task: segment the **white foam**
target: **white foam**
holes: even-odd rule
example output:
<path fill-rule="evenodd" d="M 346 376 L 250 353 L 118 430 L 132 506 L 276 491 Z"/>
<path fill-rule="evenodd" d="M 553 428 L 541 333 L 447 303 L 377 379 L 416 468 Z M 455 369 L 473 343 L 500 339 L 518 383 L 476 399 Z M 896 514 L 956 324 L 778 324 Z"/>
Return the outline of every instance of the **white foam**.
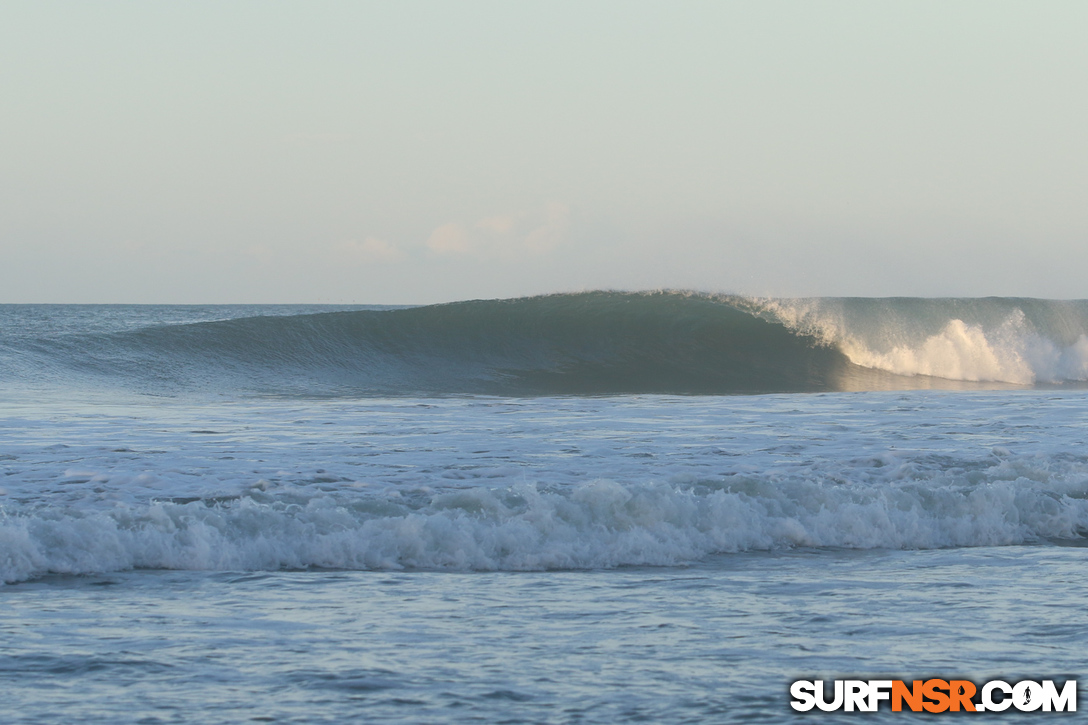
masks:
<path fill-rule="evenodd" d="M 1038 374 L 1024 356 L 1027 340 L 1005 331 L 988 335 L 979 325 L 969 325 L 958 319 L 952 319 L 938 334 L 928 337 L 918 346 L 897 346 L 887 353 L 874 352 L 857 338 L 847 337 L 840 344 L 840 348 L 855 364 L 908 376 L 921 375 L 968 381 L 997 381 L 1021 384 L 1033 384 Z"/>
<path fill-rule="evenodd" d="M 531 484 L 501 489 L 474 489 L 436 494 L 422 508 L 390 510 L 388 501 L 321 496 L 300 504 L 246 497 L 218 505 L 158 503 L 90 513 L 77 511 L 29 512 L 0 518 L 0 581 L 15 582 L 50 573 L 77 574 L 139 568 L 214 570 L 270 570 L 288 568 L 509 570 L 577 569 L 640 565 L 670 565 L 720 553 L 793 547 L 920 548 L 1014 544 L 1042 539 L 1079 538 L 1088 527 L 1088 481 L 1042 484 L 1024 477 L 966 486 L 942 479 L 896 485 L 858 486 L 815 481 L 775 481 L 737 477 L 715 489 L 658 484 L 626 485 L 611 481 L 594 481 L 564 492 L 539 490 Z"/>
<path fill-rule="evenodd" d="M 272 569 L 287 567 L 507 569 L 585 568 L 687 562 L 715 553 L 791 547 L 932 547 L 988 545 L 1080 536 L 1088 527 L 1088 460 L 1082 456 L 1084 390 L 976 395 L 878 393 L 736 397 L 623 396 L 614 398 L 295 400 L 189 405 L 178 401 L 70 412 L 40 404 L 0 415 L 0 580 L 19 581 L 46 573 L 89 573 L 131 568 Z"/>
<path fill-rule="evenodd" d="M 815 337 L 825 344 L 836 346 L 856 365 L 907 376 L 926 375 L 954 380 L 1001 382 L 1028 385 L 1038 382 L 1053 383 L 1088 380 L 1088 337 L 1082 333 L 1069 345 L 1060 344 L 1039 333 L 1020 309 L 1012 309 L 1000 324 L 989 326 L 955 317 L 947 318 L 939 332 L 917 338 L 907 329 L 894 329 L 902 323 L 894 319 L 868 320 L 867 329 L 856 329 L 826 300 L 755 300 L 758 307 L 769 312 L 790 328 Z M 901 340 L 893 344 L 879 344 L 878 340 Z"/>

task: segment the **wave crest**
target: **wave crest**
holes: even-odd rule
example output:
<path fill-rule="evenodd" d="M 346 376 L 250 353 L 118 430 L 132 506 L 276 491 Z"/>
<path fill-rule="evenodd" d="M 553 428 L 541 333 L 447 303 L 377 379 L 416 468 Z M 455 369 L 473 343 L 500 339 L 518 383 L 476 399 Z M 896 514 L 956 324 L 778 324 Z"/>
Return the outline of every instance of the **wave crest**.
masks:
<path fill-rule="evenodd" d="M 1082 302 L 1072 302 L 989 298 L 982 300 L 828 300 L 756 300 L 756 308 L 782 321 L 788 327 L 841 350 L 853 364 L 902 376 L 923 376 L 969 382 L 1000 382 L 1023 385 L 1088 381 L 1088 307 Z"/>

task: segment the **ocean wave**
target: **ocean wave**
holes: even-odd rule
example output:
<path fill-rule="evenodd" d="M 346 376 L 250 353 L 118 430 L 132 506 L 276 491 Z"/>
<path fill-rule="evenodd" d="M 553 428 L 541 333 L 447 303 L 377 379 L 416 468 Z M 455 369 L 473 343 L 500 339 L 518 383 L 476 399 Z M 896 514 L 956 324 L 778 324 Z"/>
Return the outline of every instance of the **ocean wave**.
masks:
<path fill-rule="evenodd" d="M 854 365 L 908 377 L 921 376 L 968 382 L 1002 382 L 1018 385 L 1055 384 L 1088 380 L 1088 306 L 1085 301 L 1063 301 L 1010 298 L 950 299 L 889 298 L 885 299 L 818 298 L 795 300 L 751 300 L 754 309 L 798 332 L 840 350 Z"/>
<path fill-rule="evenodd" d="M 157 501 L 146 505 L 120 505 L 109 511 L 84 511 L 51 507 L 0 514 L 0 580 L 11 583 L 51 574 L 87 574 L 139 568 L 209 570 L 347 569 L 502 570 L 592 569 L 634 565 L 675 565 L 717 554 L 802 547 L 911 549 L 1019 544 L 1047 540 L 1083 541 L 1088 532 L 1088 479 L 1059 476 L 1045 470 L 1017 470 L 999 461 L 988 480 L 973 481 L 951 474 L 879 485 L 842 484 L 830 481 L 737 476 L 711 484 L 681 486 L 653 483 L 628 485 L 602 479 L 568 489 L 548 490 L 527 484 L 499 489 L 446 490 L 414 502 L 393 497 L 319 495 L 309 499 L 281 498 L 258 491 L 230 500 Z"/>
<path fill-rule="evenodd" d="M 184 324 L 150 325 L 134 330 L 23 337 L 0 346 L 0 371 L 8 379 L 71 381 L 158 394 L 203 391 L 283 395 L 556 394 L 670 393 L 720 394 L 1002 385 L 1063 384 L 1088 380 L 1088 303 L 1007 298 L 965 299 L 832 299 L 780 300 L 675 292 L 590 292 L 505 300 L 482 300 L 412 308 L 251 317 Z"/>

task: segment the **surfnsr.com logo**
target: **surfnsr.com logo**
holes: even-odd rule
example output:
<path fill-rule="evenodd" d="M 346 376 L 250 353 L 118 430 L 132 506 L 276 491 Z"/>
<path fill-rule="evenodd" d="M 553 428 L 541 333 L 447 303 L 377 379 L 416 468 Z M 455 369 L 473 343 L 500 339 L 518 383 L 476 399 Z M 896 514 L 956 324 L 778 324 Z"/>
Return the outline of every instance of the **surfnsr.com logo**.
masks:
<path fill-rule="evenodd" d="M 833 680 L 832 692 L 826 692 L 824 680 L 797 680 L 790 686 L 791 706 L 796 711 L 807 712 L 816 709 L 828 712 L 839 710 L 876 713 L 882 702 L 887 702 L 893 712 L 909 711 L 938 713 L 947 712 L 1002 712 L 1011 708 L 1023 712 L 1076 712 L 1077 682 L 1069 679 L 1059 688 L 1053 680 L 1008 682 L 997 680 L 990 681 L 979 687 L 969 680 L 913 680 L 910 684 L 900 680 Z"/>

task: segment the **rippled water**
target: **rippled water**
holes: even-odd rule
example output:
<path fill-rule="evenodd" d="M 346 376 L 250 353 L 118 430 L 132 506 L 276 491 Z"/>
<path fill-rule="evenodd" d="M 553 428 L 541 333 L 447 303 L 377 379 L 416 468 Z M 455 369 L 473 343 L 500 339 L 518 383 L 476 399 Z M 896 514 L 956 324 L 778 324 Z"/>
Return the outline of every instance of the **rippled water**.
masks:
<path fill-rule="evenodd" d="M 933 551 L 797 551 L 720 556 L 690 566 L 581 572 L 473 573 L 298 572 L 216 573 L 145 571 L 75 578 L 50 578 L 2 590 L 0 673 L 10 722 L 588 722 L 775 722 L 795 720 L 788 707 L 787 682 L 804 676 L 960 674 L 976 679 L 1077 675 L 1082 667 L 1088 626 L 1085 621 L 1084 549 L 1040 546 Z M 858 717 L 820 713 L 820 721 L 856 722 Z M 913 718 L 886 712 L 865 720 L 892 721 Z"/>

